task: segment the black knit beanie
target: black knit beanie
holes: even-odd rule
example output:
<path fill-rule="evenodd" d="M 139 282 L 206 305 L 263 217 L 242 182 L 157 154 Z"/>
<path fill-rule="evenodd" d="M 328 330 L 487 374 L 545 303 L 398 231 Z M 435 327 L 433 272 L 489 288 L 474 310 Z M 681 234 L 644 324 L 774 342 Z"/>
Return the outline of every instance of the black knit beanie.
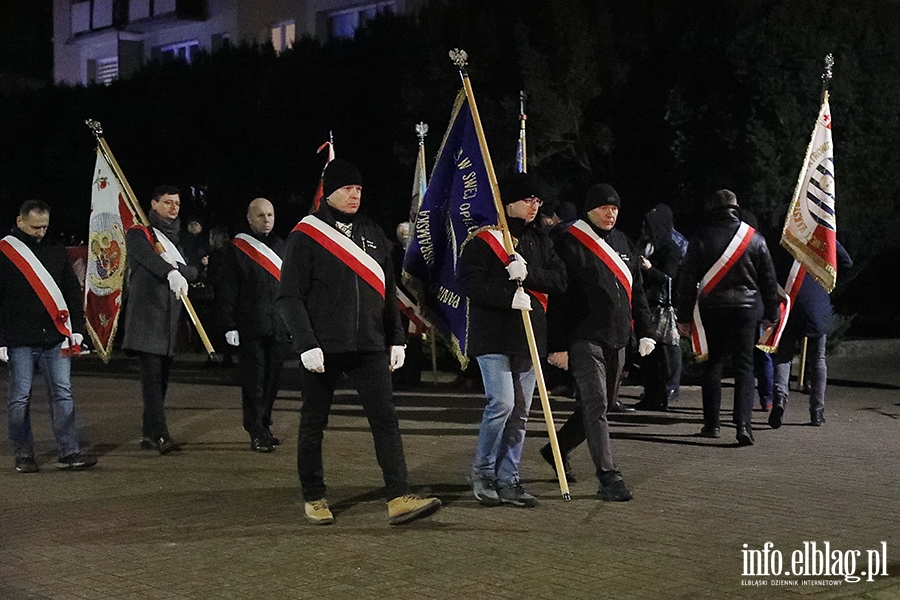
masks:
<path fill-rule="evenodd" d="M 542 198 L 540 181 L 535 176 L 525 173 L 512 173 L 504 178 L 500 185 L 500 189 L 501 195 L 504 205 L 513 203 L 523 199 L 533 197 Z"/>
<path fill-rule="evenodd" d="M 619 196 L 612 186 L 603 183 L 596 184 L 590 188 L 586 196 L 584 207 L 584 212 L 586 213 L 598 207 L 608 205 L 613 205 L 620 209 L 621 205 Z"/>
<path fill-rule="evenodd" d="M 346 161 L 337 158 L 329 162 L 324 172 L 323 183 L 323 197 L 327 198 L 336 190 L 342 187 L 352 185 L 362 185 L 362 178 L 358 169 L 353 165 Z"/>

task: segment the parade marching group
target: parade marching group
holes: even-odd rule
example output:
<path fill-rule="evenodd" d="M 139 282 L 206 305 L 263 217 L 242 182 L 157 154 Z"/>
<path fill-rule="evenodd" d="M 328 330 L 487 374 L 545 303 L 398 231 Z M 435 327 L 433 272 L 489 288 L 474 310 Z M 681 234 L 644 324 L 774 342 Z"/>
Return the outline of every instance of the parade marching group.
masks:
<path fill-rule="evenodd" d="M 777 272 L 764 237 L 741 218 L 736 195 L 724 188 L 709 195 L 685 253 L 667 206 L 659 205 L 648 213 L 637 245 L 616 227 L 623 200 L 609 183 L 590 186 L 575 218 L 548 227 L 542 222 L 543 188 L 538 178 L 522 169 L 496 182 L 487 152 L 479 151 L 471 125 L 480 127 L 473 99 L 461 93 L 425 198 L 414 212 L 413 238 L 403 263 L 403 275 L 413 281 L 427 266 L 445 278 L 425 287 L 438 293 L 431 302 L 419 293 L 416 313 L 438 327 L 438 308 L 453 310 L 462 329 L 446 331 L 461 356 L 476 359 L 487 396 L 471 466 L 472 494 L 482 505 L 534 507 L 538 500 L 522 487 L 519 469 L 535 385 L 544 396 L 541 359 L 571 375 L 576 397 L 575 411 L 561 428 L 539 452 L 556 471 L 567 497 L 566 481 L 575 481 L 567 455 L 585 440 L 596 471 L 599 499 L 623 502 L 633 498 L 613 458 L 608 413 L 636 410 L 621 403 L 618 392 L 630 345 L 639 353 L 646 382 L 638 409 L 663 410 L 677 391 L 681 360 L 680 332 L 701 361 L 703 424 L 698 436 L 719 438 L 723 367 L 730 356 L 735 381 L 733 418 L 738 446 L 753 445 L 754 347 L 758 344 L 775 353 L 775 393 L 768 424 L 781 426 L 795 341 L 809 335 L 814 342 L 810 423 L 824 423 L 825 376 L 823 314 L 831 311 L 821 273 L 804 272 L 821 264 L 834 281 L 839 246 L 834 238 L 832 158 L 823 151 L 808 175 L 823 211 L 809 228 L 831 255 L 819 263 L 786 262 Z M 315 524 L 332 524 L 323 467 L 323 440 L 336 387 L 344 375 L 355 388 L 371 430 L 377 463 L 382 471 L 389 523 L 397 526 L 435 513 L 442 501 L 412 494 L 393 396 L 392 373 L 404 365 L 408 330 L 400 314 L 409 297 L 399 286 L 392 245 L 378 224 L 359 212 L 364 179 L 355 165 L 333 158 L 322 173 L 321 198 L 284 240 L 274 233 L 275 207 L 264 197 L 250 201 L 246 227 L 226 249 L 215 301 L 225 341 L 237 354 L 241 370 L 243 421 L 253 451 L 270 453 L 282 442 L 272 434 L 272 411 L 283 363 L 292 354 L 300 357 L 302 394 L 296 460 L 306 519 Z M 59 469 L 82 470 L 95 466 L 98 459 L 80 448 L 70 380 L 70 362 L 89 332 L 102 357 L 110 349 L 117 319 L 102 311 L 125 306 L 122 350 L 139 361 L 143 407 L 140 447 L 164 455 L 181 449 L 167 428 L 165 401 L 184 305 L 195 319 L 186 296 L 200 269 L 185 257 L 185 233 L 181 231 L 179 189 L 161 185 L 152 192 L 146 217 L 133 199 L 129 219 L 121 219 L 123 253 L 111 227 L 98 242 L 84 294 L 63 247 L 46 237 L 51 207 L 34 199 L 22 204 L 14 228 L 0 242 L 0 359 L 9 365 L 8 431 L 18 473 L 38 472 L 29 412 L 33 376 L 37 366 L 46 380 Z M 122 177 L 105 169 L 116 164 L 99 136 L 95 192 L 118 180 L 111 201 L 117 216 L 127 185 Z M 444 187 L 464 202 L 446 210 L 431 210 Z M 449 212 L 461 218 L 461 229 L 446 221 L 432 227 L 427 219 Z M 440 255 L 439 236 L 458 234 L 447 256 Z M 819 121 L 831 131 L 827 100 Z M 799 209 L 788 215 L 787 224 L 806 215 Z M 117 278 L 124 279 L 114 291 L 103 286 Z M 95 199 L 92 221 L 104 214 Z M 795 317 L 784 327 L 791 304 Z"/>

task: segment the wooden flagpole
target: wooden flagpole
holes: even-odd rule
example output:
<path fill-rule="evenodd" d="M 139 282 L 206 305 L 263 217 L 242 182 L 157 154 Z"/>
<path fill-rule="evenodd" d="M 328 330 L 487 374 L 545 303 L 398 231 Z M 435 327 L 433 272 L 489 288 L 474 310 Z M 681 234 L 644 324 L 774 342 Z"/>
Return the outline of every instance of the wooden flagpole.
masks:
<path fill-rule="evenodd" d="M 514 248 L 500 195 L 495 171 L 492 162 L 468 74 L 465 68 L 468 58 L 465 51 L 454 49 L 449 54 L 452 61 L 459 69 L 474 122 L 481 152 L 483 157 L 502 234 L 505 249 L 510 256 L 514 256 Z M 536 378 L 561 492 L 565 501 L 571 500 L 571 496 L 565 474 L 545 382 L 533 328 L 528 311 L 521 311 L 532 362 L 536 373 Z"/>
<path fill-rule="evenodd" d="M 92 131 L 98 143 L 98 147 L 117 180 L 121 189 L 125 192 L 124 199 L 129 209 L 142 225 L 148 228 L 153 236 L 156 252 L 161 253 L 164 249 L 153 233 L 153 230 L 132 189 L 120 168 L 103 136 L 102 125 L 97 121 L 88 119 L 84 122 Z M 209 356 L 213 359 L 216 354 L 209 338 L 187 294 L 183 294 L 179 297 L 186 309 L 200 337 Z"/>

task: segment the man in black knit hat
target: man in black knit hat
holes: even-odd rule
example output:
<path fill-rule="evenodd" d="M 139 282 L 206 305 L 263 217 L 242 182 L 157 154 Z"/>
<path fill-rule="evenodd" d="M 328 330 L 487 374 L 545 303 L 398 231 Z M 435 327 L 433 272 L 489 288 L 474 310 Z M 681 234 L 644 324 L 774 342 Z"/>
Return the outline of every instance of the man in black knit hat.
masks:
<path fill-rule="evenodd" d="M 305 518 L 316 524 L 330 524 L 335 520 L 327 502 L 322 459 L 322 443 L 334 392 L 342 372 L 347 375 L 357 390 L 373 435 L 377 460 L 384 476 L 390 525 L 399 525 L 431 514 L 440 508 L 440 499 L 412 496 L 407 479 L 407 470 L 392 393 L 391 372 L 403 365 L 405 334 L 400 321 L 389 241 L 377 224 L 358 213 L 363 180 L 356 166 L 337 158 L 328 164 L 323 177 L 323 203 L 318 211 L 304 218 L 288 236 L 277 304 L 292 336 L 293 349 L 300 354 L 302 365 L 302 397 L 298 442 L 298 472 L 305 503 Z"/>
<path fill-rule="evenodd" d="M 569 273 L 568 291 L 551 306 L 550 321 L 551 364 L 571 371 L 577 386 L 576 410 L 559 432 L 558 441 L 564 457 L 586 438 L 600 485 L 597 496 L 606 501 L 626 501 L 632 498 L 612 457 L 607 412 L 623 412 L 618 393 L 626 346 L 630 340 L 632 324 L 639 339 L 639 353 L 644 357 L 655 348 L 648 305 L 643 290 L 639 257 L 626 236 L 615 228 L 621 202 L 616 191 L 608 184 L 597 184 L 588 191 L 583 212 L 583 218 L 573 223 L 559 241 L 557 249 Z M 548 446 L 544 446 L 541 454 L 553 465 Z"/>

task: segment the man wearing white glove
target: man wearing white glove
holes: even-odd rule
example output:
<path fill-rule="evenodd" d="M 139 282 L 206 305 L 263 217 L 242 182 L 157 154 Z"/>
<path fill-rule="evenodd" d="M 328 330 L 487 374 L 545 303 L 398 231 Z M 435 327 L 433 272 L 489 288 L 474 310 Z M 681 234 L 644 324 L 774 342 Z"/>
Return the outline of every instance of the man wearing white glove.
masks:
<path fill-rule="evenodd" d="M 521 507 L 534 507 L 538 501 L 521 486 L 518 469 L 525 437 L 527 419 L 536 382 L 536 377 L 524 329 L 523 314 L 531 320 L 540 356 L 546 355 L 546 323 L 545 314 L 548 298 L 563 291 L 566 286 L 565 267 L 554 251 L 549 237 L 534 226 L 542 202 L 538 180 L 531 174 L 514 174 L 505 178 L 500 187 L 510 232 L 516 243 L 514 260 L 510 260 L 498 231 L 484 229 L 466 243 L 459 262 L 457 275 L 460 288 L 469 298 L 469 326 L 466 352 L 475 357 L 481 370 L 487 401 L 483 414 L 471 472 L 473 495 L 480 503 L 487 506 L 506 504 Z"/>
<path fill-rule="evenodd" d="M 586 439 L 599 481 L 598 498 L 608 501 L 628 501 L 632 497 L 612 456 L 607 413 L 633 411 L 619 402 L 618 391 L 627 346 L 631 340 L 632 328 L 639 339 L 639 350 L 642 355 L 652 350 L 654 343 L 651 337 L 651 318 L 642 284 L 640 260 L 627 237 L 615 228 L 620 205 L 619 196 L 610 185 L 599 184 L 592 187 L 587 194 L 581 219 L 572 224 L 560 239 L 557 249 L 569 272 L 569 289 L 551 309 L 550 320 L 552 363 L 568 366 L 577 386 L 576 409 L 558 433 L 559 447 L 564 456 Z M 541 455 L 548 457 L 546 446 Z"/>
<path fill-rule="evenodd" d="M 282 367 L 290 351 L 288 329 L 276 305 L 282 261 L 285 250 L 285 241 L 274 232 L 275 216 L 274 206 L 266 198 L 256 198 L 249 203 L 247 211 L 248 231 L 238 234 L 226 250 L 221 281 L 216 293 L 220 322 L 226 331 L 226 343 L 237 348 L 242 385 L 242 408 L 243 426 L 250 438 L 250 450 L 263 453 L 272 452 L 281 442 L 271 431 L 273 406 L 278 394 Z"/>
<path fill-rule="evenodd" d="M 298 473 L 304 499 L 304 517 L 314 524 L 326 525 L 335 521 L 327 502 L 322 458 L 324 433 L 335 389 L 342 374 L 346 374 L 356 389 L 373 435 L 376 456 L 383 475 L 389 523 L 396 526 L 431 514 L 440 508 L 440 499 L 411 495 L 401 437 L 392 395 L 391 370 L 403 364 L 405 333 L 401 324 L 392 265 L 390 244 L 378 224 L 357 213 L 361 200 L 362 178 L 355 166 L 338 158 L 328 163 L 322 182 L 324 201 L 318 210 L 303 219 L 288 237 L 277 304 L 292 337 L 292 347 L 301 356 L 302 401 L 298 434 Z"/>
<path fill-rule="evenodd" d="M 82 291 L 64 247 L 45 237 L 50 220 L 50 207 L 42 201 L 30 200 L 22 204 L 16 221 L 17 227 L 0 241 L 0 360 L 9 365 L 8 430 L 17 472 L 32 473 L 40 470 L 35 458 L 30 418 L 31 391 L 35 368 L 38 364 L 47 381 L 51 420 L 58 452 L 57 469 L 82 470 L 95 466 L 97 460 L 93 455 L 81 452 L 70 380 L 71 356 L 79 351 L 78 345 L 83 339 Z M 41 297 L 51 297 L 53 302 L 52 312 L 42 301 Z"/>
<path fill-rule="evenodd" d="M 174 358 L 176 340 L 182 309 L 181 295 L 187 294 L 189 283 L 198 280 L 198 268 L 186 264 L 180 244 L 180 195 L 178 189 L 171 186 L 159 186 L 152 193 L 148 215 L 150 227 L 136 226 L 126 233 L 126 242 L 128 269 L 128 301 L 125 307 L 123 349 L 127 355 L 138 357 L 141 375 L 143 408 L 141 448 L 155 449 L 163 456 L 179 448 L 169 434 L 164 407 L 170 367 Z"/>

